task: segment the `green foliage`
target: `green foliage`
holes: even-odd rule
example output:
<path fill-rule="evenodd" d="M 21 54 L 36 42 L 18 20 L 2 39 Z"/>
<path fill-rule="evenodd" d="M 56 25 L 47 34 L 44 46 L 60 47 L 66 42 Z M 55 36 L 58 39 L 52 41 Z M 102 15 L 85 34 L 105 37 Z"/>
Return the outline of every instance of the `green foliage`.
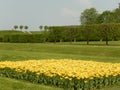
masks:
<path fill-rule="evenodd" d="M 39 25 L 39 29 L 42 30 L 43 28 L 42 24 L 40 27 Z"/>
<path fill-rule="evenodd" d="M 114 16 L 114 14 L 110 11 L 104 11 L 102 14 L 101 13 L 97 19 L 97 23 L 115 23 Z"/>
<path fill-rule="evenodd" d="M 108 45 L 108 41 L 113 40 L 118 40 L 116 39 L 120 37 L 120 33 L 119 28 L 120 28 L 120 24 L 101 24 L 99 27 L 99 32 L 100 38 L 106 41 L 106 45 Z"/>
<path fill-rule="evenodd" d="M 10 30 L 1 30 L 0 33 L 0 37 L 2 37 L 2 39 L 5 35 L 18 34 L 24 34 L 24 33 L 20 31 Z"/>
<path fill-rule="evenodd" d="M 89 24 L 85 25 L 71 26 L 46 26 L 46 29 L 45 30 L 38 33 L 38 32 L 35 33 L 31 32 L 34 34 L 28 34 L 22 33 L 18 34 L 17 31 L 15 34 L 10 33 L 4 34 L 0 34 L 2 38 L 2 41 L 5 42 L 24 43 L 33 43 L 37 42 L 35 43 L 48 42 L 72 42 L 87 41 L 87 44 L 89 44 L 89 41 L 102 41 L 100 40 L 106 41 L 106 45 L 110 44 L 107 42 L 114 40 L 120 40 L 120 24 L 116 23 L 112 23 L 108 24 L 109 23 L 105 23 L 103 24 Z"/>
<path fill-rule="evenodd" d="M 18 27 L 22 30 L 24 27 L 25 26 L 21 25 Z"/>
<path fill-rule="evenodd" d="M 16 24 L 14 27 L 15 30 L 19 28 L 18 27 Z"/>
<path fill-rule="evenodd" d="M 116 23 L 120 23 L 120 15 L 119 17 L 120 13 L 120 8 L 116 8 L 113 12 L 114 16 L 114 19 Z"/>
<path fill-rule="evenodd" d="M 114 85 L 118 83 L 120 83 L 120 75 L 103 77 L 97 78 L 98 77 L 93 77 L 93 79 L 86 78 L 82 79 L 72 78 L 71 80 L 67 79 L 61 79 L 59 75 L 58 75 L 51 77 L 47 76 L 43 74 L 41 74 L 37 75 L 35 72 L 25 71 L 24 70 L 20 72 L 16 71 L 15 69 L 11 69 L 6 67 L 7 68 L 0 68 L 0 76 L 3 76 L 11 78 L 15 78 L 21 80 L 25 80 L 30 82 L 42 84 L 46 85 L 50 85 L 55 86 L 66 89 L 69 90 L 67 89 L 80 90 L 78 89 L 87 90 L 98 89 L 108 86 Z"/>
<path fill-rule="evenodd" d="M 96 9 L 94 8 L 89 8 L 91 9 L 87 9 L 82 12 L 80 18 L 81 24 L 96 24 L 97 16 L 98 18 L 98 13 Z"/>
<path fill-rule="evenodd" d="M 24 26 L 24 30 L 25 28 L 27 31 L 28 27 L 29 26 Z"/>
<path fill-rule="evenodd" d="M 3 40 L 3 42 L 9 42 L 9 35 L 4 35 Z"/>
<path fill-rule="evenodd" d="M 0 42 L 4 41 L 3 40 L 2 36 L 1 38 L 0 36 Z"/>
<path fill-rule="evenodd" d="M 62 29 L 57 27 L 50 27 L 48 33 L 49 31 L 49 34 L 48 41 L 52 42 L 50 41 L 54 42 L 57 42 L 61 40 L 62 39 L 62 35 L 61 32 L 62 34 Z"/>
<path fill-rule="evenodd" d="M 7 41 L 11 43 L 39 43 L 43 42 L 43 38 L 41 34 L 15 34 L 11 35 L 7 35 L 4 37 L 4 41 L 6 41 L 7 43 Z"/>
<path fill-rule="evenodd" d="M 85 25 L 86 24 L 97 24 L 112 23 L 120 23 L 120 15 L 119 17 L 120 12 L 120 8 L 116 8 L 115 10 L 111 11 L 107 10 L 102 12 L 103 13 L 98 13 L 96 9 L 94 8 L 89 8 L 91 9 L 86 9 L 81 13 L 80 20 L 81 24 Z"/>
<path fill-rule="evenodd" d="M 89 41 L 99 41 L 100 39 L 98 36 L 98 25 L 94 25 L 96 24 L 92 25 L 83 25 L 84 31 L 83 30 L 83 35 L 85 39 L 86 42 L 87 40 L 87 46 L 89 43 Z"/>
<path fill-rule="evenodd" d="M 113 40 L 119 40 L 120 34 L 119 27 L 120 29 L 120 24 L 112 23 L 114 24 L 110 23 L 112 24 L 91 24 L 76 26 L 58 26 L 50 27 L 53 29 L 49 29 L 49 39 L 52 41 L 57 41 L 61 40 L 69 42 L 78 41 L 87 41 L 87 44 L 89 44 L 89 41 L 98 41 L 103 40 L 107 42 L 106 44 L 108 44 L 108 41 Z"/>

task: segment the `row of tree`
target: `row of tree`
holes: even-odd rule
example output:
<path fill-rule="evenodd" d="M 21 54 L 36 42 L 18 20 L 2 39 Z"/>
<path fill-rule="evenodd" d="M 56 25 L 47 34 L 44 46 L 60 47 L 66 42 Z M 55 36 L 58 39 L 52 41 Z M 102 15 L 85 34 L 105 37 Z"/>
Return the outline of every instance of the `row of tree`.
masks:
<path fill-rule="evenodd" d="M 106 45 L 108 45 L 108 41 L 113 40 L 120 40 L 120 24 L 116 23 L 112 24 L 114 23 L 110 24 L 90 24 L 86 25 L 70 26 L 54 26 L 48 27 L 48 29 L 44 31 L 43 32 L 43 37 L 46 38 L 47 41 L 52 42 L 57 42 L 64 41 L 62 42 L 67 41 L 71 42 L 75 41 L 73 42 L 78 41 L 87 41 L 87 44 L 89 44 L 89 41 L 99 41 L 101 40 L 106 41 Z"/>
<path fill-rule="evenodd" d="M 41 33 L 39 33 L 36 35 L 32 34 L 32 35 L 25 33 L 27 34 L 12 34 L 4 36 L 2 39 L 3 43 L 4 41 L 7 42 L 15 42 L 16 44 L 16 41 L 20 43 L 21 42 L 29 43 L 34 42 L 34 43 L 37 42 L 35 43 L 42 42 L 69 42 L 86 41 L 88 45 L 89 43 L 89 41 L 106 41 L 106 45 L 110 44 L 108 42 L 112 40 L 120 40 L 120 23 L 111 23 L 107 24 L 89 24 L 85 25 L 71 26 L 47 26 L 47 27 L 45 30 L 41 30 Z M 37 39 L 36 37 L 37 35 Z M 6 38 L 7 36 L 7 40 Z"/>
<path fill-rule="evenodd" d="M 111 11 L 107 10 L 102 12 L 101 14 L 99 13 L 98 12 L 95 8 L 92 8 L 84 10 L 81 14 L 80 19 L 82 25 L 85 24 L 96 24 L 111 23 L 120 23 L 120 5 L 119 3 L 119 8 L 117 8 Z"/>
<path fill-rule="evenodd" d="M 30 27 L 21 25 L 20 26 L 16 25 L 15 24 L 13 28 L 16 30 L 19 28 L 22 32 L 22 29 L 26 29 L 26 30 Z"/>
<path fill-rule="evenodd" d="M 27 30 L 29 27 L 27 26 L 19 25 L 21 26 L 15 25 L 13 26 L 14 30 L 20 29 L 22 32 L 22 28 L 23 29 Z M 39 28 L 40 30 L 44 30 L 48 29 L 48 26 L 45 25 L 45 26 L 40 25 Z"/>

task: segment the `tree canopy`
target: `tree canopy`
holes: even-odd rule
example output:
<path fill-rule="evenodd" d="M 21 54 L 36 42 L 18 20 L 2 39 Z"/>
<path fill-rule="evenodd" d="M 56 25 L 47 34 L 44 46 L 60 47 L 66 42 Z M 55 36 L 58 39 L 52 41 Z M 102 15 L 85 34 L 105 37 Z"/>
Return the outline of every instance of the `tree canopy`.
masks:
<path fill-rule="evenodd" d="M 98 11 L 94 8 L 86 9 L 82 12 L 80 17 L 80 21 L 82 25 L 87 24 L 95 24 L 110 23 L 120 23 L 120 6 L 119 4 L 119 8 L 117 8 L 111 11 L 109 10 L 103 11 L 102 13 L 98 13 Z"/>
<path fill-rule="evenodd" d="M 81 24 L 95 24 L 96 22 L 96 20 L 98 16 L 98 11 L 94 8 L 89 8 L 91 9 L 87 9 L 82 12 L 80 18 Z"/>

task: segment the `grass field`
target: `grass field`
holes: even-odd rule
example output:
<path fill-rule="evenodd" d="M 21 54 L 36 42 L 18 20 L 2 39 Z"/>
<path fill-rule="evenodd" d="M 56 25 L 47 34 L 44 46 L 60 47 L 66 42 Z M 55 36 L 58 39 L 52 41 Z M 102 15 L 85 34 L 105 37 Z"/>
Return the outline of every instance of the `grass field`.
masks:
<path fill-rule="evenodd" d="M 33 84 L 25 81 L 12 79 L 7 78 L 3 77 L 0 77 L 0 90 L 62 90 L 62 89 L 54 87 L 47 86 L 43 85 Z"/>
<path fill-rule="evenodd" d="M 32 44 L 26 43 L 28 44 L 20 43 L 0 43 L 0 61 L 9 60 L 14 60 L 12 61 L 21 60 L 37 59 L 41 60 L 39 59 L 67 59 L 65 58 L 69 59 L 86 60 L 90 60 L 106 62 L 115 62 L 119 63 L 120 61 L 120 42 L 110 42 L 110 45 L 108 46 L 103 45 L 104 42 L 91 42 L 91 45 L 85 45 L 84 46 L 85 42 L 77 43 L 58 43 L 54 44 L 52 43 L 40 44 L 36 43 Z M 59 88 L 56 88 L 42 85 L 32 84 L 24 81 L 20 81 L 12 79 L 8 79 L 6 78 L 0 77 L 0 88 L 4 88 L 2 90 L 38 90 L 59 90 Z M 22 89 L 17 89 L 20 88 Z M 6 86 L 7 84 L 7 88 Z M 107 90 L 106 88 L 105 90 Z M 108 90 L 110 90 L 109 88 Z M 30 88 L 32 89 L 29 89 Z"/>
<path fill-rule="evenodd" d="M 65 58 L 70 59 L 74 59 L 91 60 L 99 61 L 110 62 L 120 62 L 119 60 L 120 56 L 120 46 L 104 46 L 88 45 L 90 46 L 84 45 L 72 45 L 64 44 L 64 45 L 48 43 L 50 44 L 32 44 L 26 43 L 28 44 L 21 43 L 23 44 L 16 43 L 18 44 L 12 43 L 1 43 L 0 46 L 0 60 L 20 60 L 37 59 L 53 59 L 53 58 L 57 59 L 61 59 Z"/>

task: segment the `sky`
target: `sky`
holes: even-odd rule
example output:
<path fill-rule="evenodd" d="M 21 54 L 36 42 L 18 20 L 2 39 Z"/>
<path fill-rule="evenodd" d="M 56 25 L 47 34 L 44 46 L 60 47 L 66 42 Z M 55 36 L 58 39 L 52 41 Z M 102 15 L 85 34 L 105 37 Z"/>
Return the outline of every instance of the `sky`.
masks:
<path fill-rule="evenodd" d="M 29 26 L 29 30 L 39 30 L 39 26 L 42 25 L 53 26 L 70 25 L 79 25 L 80 23 L 80 18 L 81 12 L 82 12 L 86 9 L 92 8 L 92 7 L 96 8 L 96 10 L 100 13 L 101 13 L 106 10 L 111 10 L 111 11 L 118 7 L 118 2 L 119 4 L 120 0 L 0 0 L 0 30 L 8 30 L 12 29 L 14 25 L 18 25 L 18 26 L 22 25 L 25 26 L 25 25 Z"/>

